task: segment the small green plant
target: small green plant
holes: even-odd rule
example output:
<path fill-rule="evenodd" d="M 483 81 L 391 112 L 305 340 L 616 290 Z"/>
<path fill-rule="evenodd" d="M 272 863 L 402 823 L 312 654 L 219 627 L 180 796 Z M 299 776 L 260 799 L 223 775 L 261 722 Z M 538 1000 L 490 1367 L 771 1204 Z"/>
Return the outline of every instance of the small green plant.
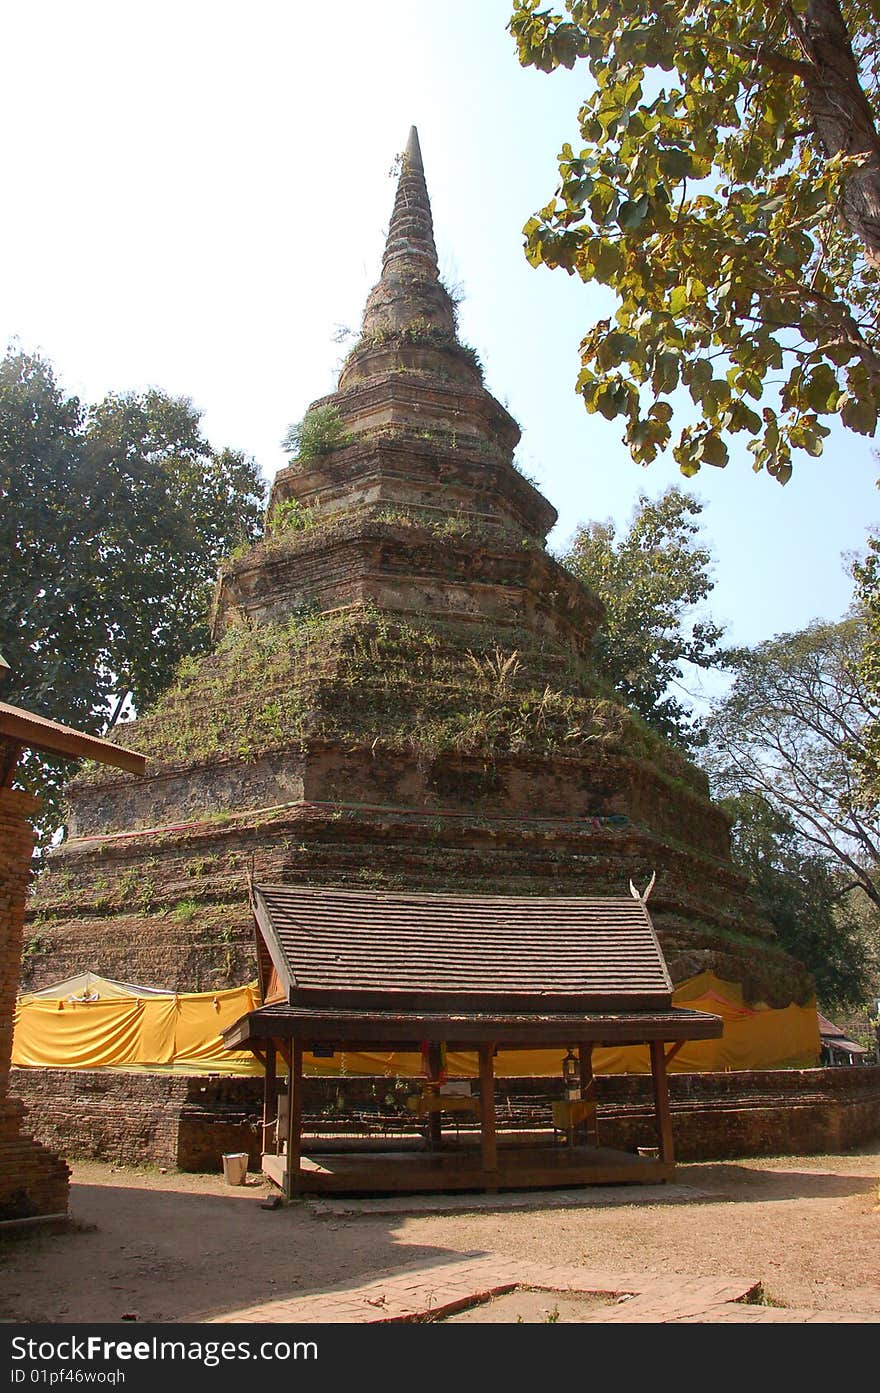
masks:
<path fill-rule="evenodd" d="M 254 544 L 249 541 L 244 541 L 239 543 L 233 548 L 228 557 L 223 559 L 231 563 L 242 559 L 254 551 Z"/>
<path fill-rule="evenodd" d="M 753 1290 L 747 1293 L 740 1303 L 746 1305 L 756 1305 L 777 1308 L 782 1308 L 784 1303 L 776 1299 L 766 1291 L 762 1283 L 759 1283 Z"/>
<path fill-rule="evenodd" d="M 268 521 L 267 532 L 270 540 L 309 530 L 315 526 L 314 510 L 291 498 L 281 502 L 274 508 Z"/>
<path fill-rule="evenodd" d="M 302 463 L 326 454 L 338 447 L 348 443 L 349 437 L 335 404 L 327 404 L 308 411 L 302 420 L 290 426 L 282 442 L 282 447 Z"/>
<path fill-rule="evenodd" d="M 173 914 L 176 919 L 183 923 L 189 923 L 196 914 L 198 906 L 193 900 L 181 900 L 174 907 Z"/>
<path fill-rule="evenodd" d="M 431 524 L 431 529 L 436 537 L 451 539 L 468 537 L 474 529 L 466 518 L 456 515 L 451 515 L 442 520 L 439 520 Z"/>
<path fill-rule="evenodd" d="M 138 867 L 127 867 L 119 873 L 116 884 L 119 901 L 125 902 L 136 897 L 140 873 Z"/>
<path fill-rule="evenodd" d="M 545 1315 L 545 1323 L 557 1323 L 560 1319 L 560 1315 L 558 1305 L 554 1305 L 554 1307 Z"/>
<path fill-rule="evenodd" d="M 45 956 L 53 950 L 53 942 L 50 936 L 38 931 L 25 942 L 22 949 L 22 964 L 26 966 L 32 958 Z"/>
<path fill-rule="evenodd" d="M 477 657 L 470 649 L 466 650 L 466 655 L 471 665 L 487 685 L 500 695 L 506 688 L 509 681 L 515 677 L 521 666 L 518 650 L 506 654 L 496 645 L 493 655 L 487 654 Z"/>

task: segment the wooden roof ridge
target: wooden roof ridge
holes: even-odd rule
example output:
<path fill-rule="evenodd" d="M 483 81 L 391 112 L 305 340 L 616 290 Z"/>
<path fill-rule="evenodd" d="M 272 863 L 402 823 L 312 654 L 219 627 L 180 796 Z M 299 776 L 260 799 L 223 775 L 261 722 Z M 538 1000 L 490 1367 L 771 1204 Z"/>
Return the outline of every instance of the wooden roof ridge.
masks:
<path fill-rule="evenodd" d="M 647 916 L 646 903 L 630 894 L 578 896 L 494 895 L 412 890 L 405 888 L 384 889 L 320 884 L 312 882 L 299 884 L 279 882 L 261 882 L 254 880 L 254 887 L 262 892 L 271 892 L 302 898 L 314 896 L 348 898 L 352 900 L 413 901 L 491 905 L 519 904 L 564 906 L 569 905 L 597 905 L 620 904 L 634 910 L 641 907 Z"/>

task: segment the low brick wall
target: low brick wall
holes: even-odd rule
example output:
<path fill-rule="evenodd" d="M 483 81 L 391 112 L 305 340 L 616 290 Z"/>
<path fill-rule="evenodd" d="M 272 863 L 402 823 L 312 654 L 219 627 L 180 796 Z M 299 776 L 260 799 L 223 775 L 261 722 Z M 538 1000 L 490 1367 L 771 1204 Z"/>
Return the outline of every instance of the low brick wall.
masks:
<path fill-rule="evenodd" d="M 90 1158 L 124 1164 L 151 1163 L 188 1170 L 217 1170 L 224 1151 L 248 1150 L 255 1160 L 259 1151 L 259 1126 L 262 1116 L 262 1079 L 240 1077 L 224 1078 L 102 1071 L 13 1069 L 15 1084 L 28 1109 L 28 1130 L 69 1158 Z"/>
<path fill-rule="evenodd" d="M 13 1087 L 30 1109 L 26 1128 L 41 1141 L 68 1157 L 90 1157 L 125 1164 L 148 1162 L 191 1171 L 220 1169 L 225 1151 L 248 1151 L 252 1167 L 258 1163 L 261 1146 L 262 1084 L 261 1079 L 16 1069 Z M 880 1136 L 880 1066 L 671 1075 L 670 1088 L 676 1151 L 680 1160 L 718 1159 L 776 1154 L 808 1154 L 843 1150 Z M 626 1149 L 656 1144 L 650 1079 L 643 1076 L 601 1076 L 598 1080 L 600 1138 L 604 1144 Z M 382 1102 L 387 1085 L 366 1079 L 307 1079 L 306 1122 L 329 1115 L 340 1130 L 356 1130 L 351 1123 L 390 1112 Z M 549 1126 L 551 1099 L 559 1095 L 559 1081 L 552 1078 L 498 1081 L 499 1122 L 502 1128 L 524 1120 Z M 341 1091 L 346 1108 L 332 1107 Z"/>
<path fill-rule="evenodd" d="M 841 1151 L 880 1136 L 880 1066 L 799 1070 L 737 1071 L 712 1074 L 670 1075 L 670 1095 L 676 1153 L 679 1160 L 705 1160 L 767 1155 L 812 1154 Z M 653 1107 L 649 1079 L 637 1076 L 606 1076 L 598 1081 L 603 1140 L 626 1149 L 636 1145 L 653 1145 Z"/>

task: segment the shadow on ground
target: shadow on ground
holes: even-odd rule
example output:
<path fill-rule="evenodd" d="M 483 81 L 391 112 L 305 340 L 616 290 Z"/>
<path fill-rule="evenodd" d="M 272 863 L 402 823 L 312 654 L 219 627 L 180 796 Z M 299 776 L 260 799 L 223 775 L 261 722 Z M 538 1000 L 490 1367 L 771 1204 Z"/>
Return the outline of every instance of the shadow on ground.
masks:
<path fill-rule="evenodd" d="M 396 1220 L 372 1221 L 367 1239 L 349 1222 L 318 1220 L 301 1205 L 269 1211 L 260 1207 L 268 1192 L 261 1188 L 231 1196 L 117 1186 L 78 1184 L 71 1191 L 72 1230 L 4 1241 L 0 1248 L 0 1319 L 16 1322 L 115 1322 L 130 1314 L 144 1321 L 194 1321 L 265 1301 L 305 1295 L 339 1285 L 460 1259 L 462 1251 L 399 1242 L 390 1231 Z"/>
<path fill-rule="evenodd" d="M 742 1163 L 716 1164 L 709 1166 L 695 1164 L 681 1168 L 677 1173 L 685 1186 L 698 1188 L 705 1199 L 756 1202 L 785 1201 L 795 1199 L 826 1199 L 841 1198 L 876 1191 L 878 1186 L 878 1173 L 851 1174 L 827 1171 L 783 1167 L 767 1169 Z"/>

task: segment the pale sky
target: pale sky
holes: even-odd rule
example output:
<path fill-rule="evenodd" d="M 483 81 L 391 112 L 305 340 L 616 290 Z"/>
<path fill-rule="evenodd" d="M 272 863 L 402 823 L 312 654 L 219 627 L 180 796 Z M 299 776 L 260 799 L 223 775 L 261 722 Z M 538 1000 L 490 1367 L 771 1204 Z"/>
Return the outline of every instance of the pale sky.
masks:
<path fill-rule="evenodd" d="M 717 560 L 713 613 L 739 644 L 843 614 L 852 593 L 840 553 L 863 548 L 867 529 L 880 521 L 879 464 L 865 438 L 835 430 L 821 460 L 800 459 L 786 488 L 753 473 L 743 446 L 725 471 L 706 470 L 688 485 L 670 457 L 642 470 L 620 442 L 621 426 L 587 414 L 574 392 L 579 339 L 609 304 L 565 272 L 530 269 L 522 253 L 522 225 L 555 191 L 559 146 L 579 140 L 575 113 L 590 83 L 585 66 L 550 76 L 520 69 L 506 26 L 509 0 L 406 0 L 387 6 L 340 0 L 331 7 L 277 0 L 232 4 L 222 0 L 32 0 L 4 7 L 0 21 L 0 98 L 3 104 L 5 214 L 0 225 L 0 341 L 46 354 L 64 386 L 92 402 L 108 392 L 156 387 L 194 399 L 211 441 L 254 454 L 268 478 L 285 462 L 279 443 L 287 426 L 333 387 L 344 347 L 333 341 L 338 325 L 357 329 L 368 290 L 376 279 L 395 186 L 388 172 L 413 123 L 419 128 L 442 272 L 465 290 L 460 329 L 483 359 L 489 387 L 522 425 L 520 459 L 561 514 L 550 545 L 562 546 L 580 521 L 611 517 L 624 526 L 641 491 L 656 496 L 675 481 L 704 499 L 704 532 Z"/>

